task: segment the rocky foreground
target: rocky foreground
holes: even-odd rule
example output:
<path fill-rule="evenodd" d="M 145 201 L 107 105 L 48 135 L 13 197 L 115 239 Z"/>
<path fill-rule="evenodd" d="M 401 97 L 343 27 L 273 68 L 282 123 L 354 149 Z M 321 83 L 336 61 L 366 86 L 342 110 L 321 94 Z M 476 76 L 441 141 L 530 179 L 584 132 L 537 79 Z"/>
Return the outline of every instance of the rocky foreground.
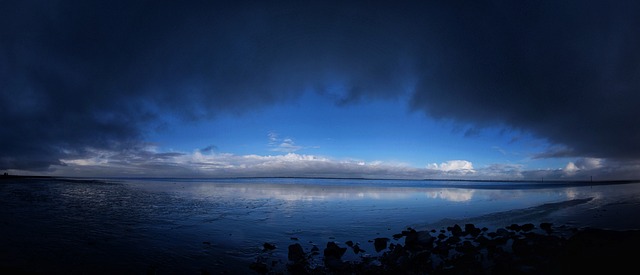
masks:
<path fill-rule="evenodd" d="M 583 273 L 594 274 L 636 274 L 640 266 L 640 231 L 616 231 L 596 229 L 577 229 L 555 228 L 549 223 L 542 223 L 537 227 L 532 224 L 515 224 L 492 231 L 467 223 L 463 228 L 457 224 L 442 230 L 418 231 L 410 228 L 389 238 L 377 238 L 368 241 L 373 243 L 378 256 L 371 256 L 351 241 L 345 242 L 342 246 L 335 242 L 328 242 L 323 250 L 315 246 L 306 250 L 299 242 L 288 246 L 288 263 L 270 258 L 271 252 L 279 249 L 268 243 L 264 243 L 264 253 L 251 265 L 251 269 L 262 274 L 288 273 L 293 274 L 579 274 Z M 355 254 L 361 257 L 357 260 L 347 261 L 342 258 L 347 249 L 352 249 Z"/>

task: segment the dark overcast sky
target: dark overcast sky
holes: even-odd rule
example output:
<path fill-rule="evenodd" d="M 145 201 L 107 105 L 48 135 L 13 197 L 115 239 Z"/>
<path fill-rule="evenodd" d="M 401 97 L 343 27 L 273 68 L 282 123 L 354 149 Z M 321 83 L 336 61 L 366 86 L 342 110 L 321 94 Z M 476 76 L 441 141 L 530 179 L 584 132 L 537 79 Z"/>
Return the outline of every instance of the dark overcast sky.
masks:
<path fill-rule="evenodd" d="M 611 165 L 627 164 L 637 168 L 640 156 L 640 1 L 224 1 L 0 1 L 0 169 L 43 171 L 66 165 L 63 160 L 93 157 L 97 151 L 142 154 L 151 134 L 168 125 L 168 117 L 187 123 L 210 121 L 226 115 L 242 116 L 258 110 L 294 105 L 308 92 L 330 99 L 337 108 L 352 108 L 374 102 L 401 102 L 408 112 L 424 114 L 424 120 L 443 120 L 466 126 L 468 134 L 494 127 L 526 133 L 551 145 L 546 149 L 530 155 L 530 159 L 568 158 L 605 160 Z M 166 156 L 155 152 L 154 159 Z"/>

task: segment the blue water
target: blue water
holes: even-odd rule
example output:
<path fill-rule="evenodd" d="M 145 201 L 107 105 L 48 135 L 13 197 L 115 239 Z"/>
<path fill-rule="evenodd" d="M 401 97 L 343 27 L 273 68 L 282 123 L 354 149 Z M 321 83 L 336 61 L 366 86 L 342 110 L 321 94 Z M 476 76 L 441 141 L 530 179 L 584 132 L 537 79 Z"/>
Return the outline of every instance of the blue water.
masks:
<path fill-rule="evenodd" d="M 298 241 L 306 248 L 317 245 L 322 249 L 328 240 L 343 243 L 349 240 L 360 243 L 362 248 L 373 254 L 373 249 L 368 241 L 376 237 L 388 237 L 408 227 L 420 229 L 438 229 L 449 222 L 472 222 L 484 226 L 501 226 L 516 222 L 539 222 L 559 218 L 550 211 L 571 200 L 592 198 L 578 207 L 593 207 L 617 201 L 639 200 L 640 184 L 593 185 L 588 183 L 478 182 L 335 179 L 252 178 L 243 179 L 7 179 L 0 181 L 0 269 L 45 273 L 139 273 L 154 272 L 158 274 L 185 273 L 249 273 L 248 264 L 261 254 L 263 242 L 274 243 L 278 247 L 270 256 L 286 260 L 286 246 Z M 536 207 L 549 203 L 558 203 L 543 211 Z M 563 214 L 579 206 L 563 207 Z"/>

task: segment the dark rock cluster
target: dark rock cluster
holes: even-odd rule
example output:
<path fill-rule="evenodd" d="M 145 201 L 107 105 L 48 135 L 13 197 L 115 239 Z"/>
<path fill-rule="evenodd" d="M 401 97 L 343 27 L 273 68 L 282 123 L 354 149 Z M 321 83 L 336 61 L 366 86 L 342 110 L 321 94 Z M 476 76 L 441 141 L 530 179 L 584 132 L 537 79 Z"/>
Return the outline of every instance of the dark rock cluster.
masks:
<path fill-rule="evenodd" d="M 479 228 L 472 224 L 467 224 L 462 227 L 456 224 L 443 230 L 419 231 L 409 228 L 393 236 L 393 241 L 388 238 L 376 238 L 372 241 L 378 256 L 362 255 L 364 251 L 351 241 L 344 242 L 356 254 L 361 254 L 359 261 L 346 261 L 342 259 L 348 247 L 341 247 L 333 241 L 329 242 L 323 252 L 323 265 L 309 264 L 316 257 L 320 257 L 319 250 L 315 245 L 308 254 L 299 243 L 289 245 L 286 273 L 295 274 L 570 274 L 593 271 L 610 272 L 632 267 L 625 258 L 630 249 L 636 250 L 640 244 L 640 231 L 611 231 L 592 229 L 572 230 L 569 237 L 556 233 L 550 223 L 542 223 L 537 228 L 534 224 L 512 225 L 492 231 L 485 228 Z M 262 258 L 252 264 L 253 270 L 259 273 L 280 273 L 266 267 Z"/>

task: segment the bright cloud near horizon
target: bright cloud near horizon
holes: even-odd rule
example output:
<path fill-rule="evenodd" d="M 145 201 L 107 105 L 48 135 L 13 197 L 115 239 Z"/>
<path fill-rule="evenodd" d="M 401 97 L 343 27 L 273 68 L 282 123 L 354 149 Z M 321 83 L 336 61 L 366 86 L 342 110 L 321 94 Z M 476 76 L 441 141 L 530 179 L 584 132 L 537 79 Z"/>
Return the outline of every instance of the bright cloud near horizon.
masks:
<path fill-rule="evenodd" d="M 544 1 L 529 4 L 509 1 L 475 1 L 464 4 L 438 1 L 387 1 L 377 2 L 337 1 L 229 2 L 207 1 L 93 1 L 80 3 L 68 1 L 17 1 L 0 3 L 0 145 L 0 173 L 65 176 L 224 177 L 294 176 L 315 177 L 503 179 L 640 179 L 640 49 L 640 4 L 636 1 Z"/>

